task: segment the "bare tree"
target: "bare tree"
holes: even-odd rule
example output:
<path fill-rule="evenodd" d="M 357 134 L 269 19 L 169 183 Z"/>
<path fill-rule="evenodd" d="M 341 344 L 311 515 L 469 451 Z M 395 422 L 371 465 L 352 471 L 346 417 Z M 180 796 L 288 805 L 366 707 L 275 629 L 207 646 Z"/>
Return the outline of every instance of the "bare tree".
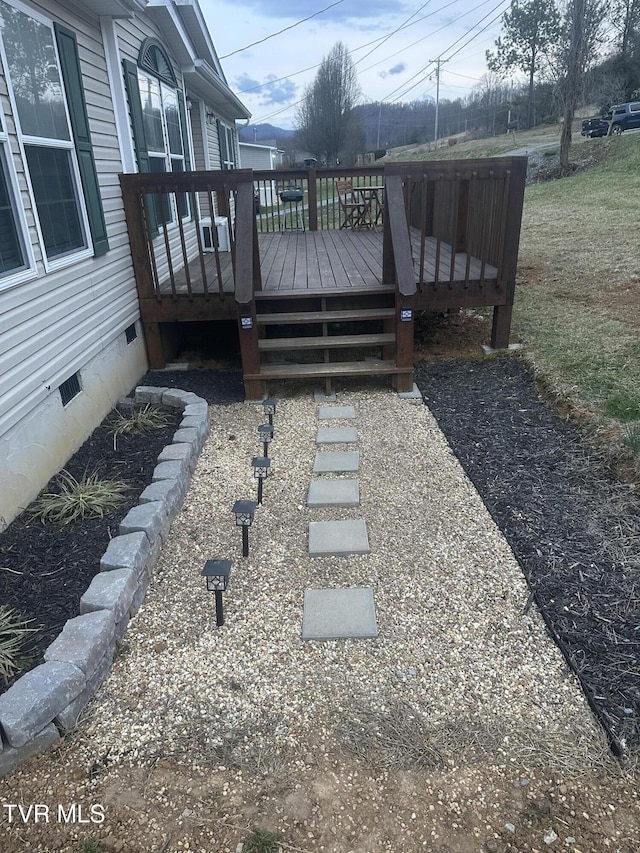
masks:
<path fill-rule="evenodd" d="M 303 146 L 320 160 L 325 160 L 328 165 L 335 165 L 348 137 L 352 120 L 352 112 L 360 93 L 356 71 L 348 51 L 342 42 L 337 42 L 323 60 L 313 83 L 307 87 L 297 113 L 296 122 L 299 138 Z"/>
<path fill-rule="evenodd" d="M 613 27 L 618 32 L 617 46 L 621 54 L 625 56 L 636 47 L 640 33 L 640 0 L 612 0 L 609 14 Z"/>
<path fill-rule="evenodd" d="M 535 125 L 534 83 L 536 74 L 540 69 L 543 55 L 546 50 L 557 38 L 559 30 L 559 15 L 554 0 L 512 0 L 510 9 L 504 14 L 502 22 L 503 35 L 496 40 L 496 52 L 487 51 L 486 56 L 489 70 L 504 75 L 514 70 L 519 70 L 527 74 L 529 91 L 528 120 L 530 128 Z"/>
<path fill-rule="evenodd" d="M 601 38 L 601 33 L 606 11 L 606 0 L 567 0 L 562 33 L 557 52 L 556 69 L 558 84 L 558 96 L 563 109 L 563 121 L 560 150 L 560 164 L 562 172 L 567 172 L 569 168 L 569 153 L 572 136 L 572 125 L 576 109 L 582 100 L 585 72 L 598 58 L 597 46 Z"/>

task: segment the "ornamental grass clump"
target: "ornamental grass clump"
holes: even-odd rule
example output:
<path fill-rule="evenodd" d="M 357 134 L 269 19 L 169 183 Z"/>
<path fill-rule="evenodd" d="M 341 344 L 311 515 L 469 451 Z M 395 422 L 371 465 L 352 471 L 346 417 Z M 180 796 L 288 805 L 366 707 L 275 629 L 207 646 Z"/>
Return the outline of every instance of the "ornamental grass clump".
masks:
<path fill-rule="evenodd" d="M 156 406 L 148 404 L 142 408 L 133 408 L 129 414 L 115 410 L 110 422 L 110 426 L 113 437 L 114 450 L 117 449 L 117 440 L 120 435 L 137 435 L 164 428 L 169 424 L 169 416 L 166 411 Z"/>
<path fill-rule="evenodd" d="M 6 684 L 14 674 L 23 668 L 28 658 L 25 647 L 29 637 L 36 629 L 28 628 L 25 621 L 16 610 L 3 604 L 0 608 L 0 680 Z"/>
<path fill-rule="evenodd" d="M 70 472 L 63 470 L 58 476 L 57 481 L 58 491 L 45 493 L 39 496 L 32 505 L 32 513 L 43 522 L 51 522 L 65 524 L 81 519 L 100 517 L 117 508 L 122 502 L 128 487 L 124 481 L 116 479 L 102 479 L 98 473 L 86 474 L 78 481 Z"/>

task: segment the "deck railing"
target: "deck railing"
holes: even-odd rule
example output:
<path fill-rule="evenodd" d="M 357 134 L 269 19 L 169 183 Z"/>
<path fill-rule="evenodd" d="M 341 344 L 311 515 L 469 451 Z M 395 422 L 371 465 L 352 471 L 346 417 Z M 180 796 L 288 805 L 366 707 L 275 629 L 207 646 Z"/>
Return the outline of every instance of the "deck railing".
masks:
<path fill-rule="evenodd" d="M 443 281 L 450 287 L 457 281 L 468 287 L 472 280 L 484 285 L 488 267 L 497 268 L 497 282 L 499 287 L 514 282 L 526 175 L 527 157 L 504 157 L 478 160 L 424 163 L 405 163 L 389 164 L 384 171 L 387 185 L 391 179 L 401 182 L 404 202 L 406 221 L 412 232 L 412 243 L 418 290 L 423 290 L 427 279 L 425 260 L 427 252 L 435 256 L 433 273 L 429 277 L 435 289 Z M 479 275 L 471 270 L 472 258 L 481 262 Z M 464 268 L 460 269 L 460 256 L 464 257 Z"/>
<path fill-rule="evenodd" d="M 369 196 L 382 206 L 376 211 L 376 222 L 384 224 L 382 283 L 393 284 L 407 305 L 416 292 L 433 295 L 433 306 L 495 305 L 492 343 L 502 345 L 508 340 L 526 173 L 526 157 L 389 164 L 383 167 L 257 171 L 248 170 L 121 175 L 121 181 L 139 299 L 175 302 L 198 297 L 223 299 L 232 295 L 237 303 L 248 306 L 261 286 L 258 232 L 279 231 L 292 227 L 313 231 L 340 227 L 345 223 L 337 192 L 337 181 L 350 180 L 354 187 L 377 187 Z M 216 216 L 229 224 L 230 253 L 217 244 Z M 282 201 L 281 192 L 295 188 L 302 190 L 302 198 L 296 202 Z M 209 224 L 210 246 L 203 246 L 203 225 Z M 492 287 L 478 302 L 478 285 L 482 292 L 486 280 Z M 428 308 L 429 298 L 420 302 Z"/>
<path fill-rule="evenodd" d="M 178 173 L 156 173 L 122 174 L 120 178 L 138 293 L 141 299 L 177 299 L 179 295 L 225 298 L 232 294 L 236 301 L 243 304 L 252 301 L 254 290 L 260 288 L 260 269 L 258 255 L 252 172 L 248 170 Z M 216 219 L 228 228 L 228 247 L 220 243 Z"/>
<path fill-rule="evenodd" d="M 337 181 L 350 180 L 354 187 L 363 188 L 383 185 L 384 166 L 324 169 L 295 169 L 268 171 L 254 171 L 253 175 L 259 209 L 256 219 L 259 233 L 284 230 L 301 226 L 310 231 L 339 229 L 343 221 L 336 185 Z M 302 190 L 302 198 L 299 203 L 282 201 L 280 193 L 296 188 Z"/>

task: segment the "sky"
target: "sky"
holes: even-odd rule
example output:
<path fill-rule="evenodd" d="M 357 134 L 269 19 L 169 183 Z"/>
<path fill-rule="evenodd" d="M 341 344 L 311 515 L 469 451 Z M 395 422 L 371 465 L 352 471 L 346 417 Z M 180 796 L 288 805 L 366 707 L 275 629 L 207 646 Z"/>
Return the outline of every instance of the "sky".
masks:
<path fill-rule="evenodd" d="M 252 113 L 251 123 L 267 122 L 285 128 L 295 127 L 296 103 L 315 76 L 318 65 L 336 42 L 341 41 L 349 50 L 357 70 L 362 103 L 382 101 L 392 103 L 436 98 L 436 60 L 440 59 L 440 98 L 453 99 L 467 95 L 487 72 L 486 51 L 493 48 L 501 30 L 501 14 L 511 6 L 509 0 L 321 0 L 199 0 L 229 85 Z M 287 28 L 282 34 L 270 36 Z"/>

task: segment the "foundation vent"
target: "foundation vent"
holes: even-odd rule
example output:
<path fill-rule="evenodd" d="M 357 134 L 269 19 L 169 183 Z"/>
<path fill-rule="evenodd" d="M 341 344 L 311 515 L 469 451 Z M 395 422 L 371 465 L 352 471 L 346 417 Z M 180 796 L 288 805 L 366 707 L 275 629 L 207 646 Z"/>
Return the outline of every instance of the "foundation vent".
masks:
<path fill-rule="evenodd" d="M 130 326 L 126 328 L 125 333 L 127 345 L 131 343 L 138 337 L 137 333 L 136 324 L 134 323 L 130 325 Z"/>
<path fill-rule="evenodd" d="M 65 406 L 76 396 L 80 393 L 81 389 L 79 373 L 75 373 L 59 386 L 59 390 L 63 406 Z"/>

